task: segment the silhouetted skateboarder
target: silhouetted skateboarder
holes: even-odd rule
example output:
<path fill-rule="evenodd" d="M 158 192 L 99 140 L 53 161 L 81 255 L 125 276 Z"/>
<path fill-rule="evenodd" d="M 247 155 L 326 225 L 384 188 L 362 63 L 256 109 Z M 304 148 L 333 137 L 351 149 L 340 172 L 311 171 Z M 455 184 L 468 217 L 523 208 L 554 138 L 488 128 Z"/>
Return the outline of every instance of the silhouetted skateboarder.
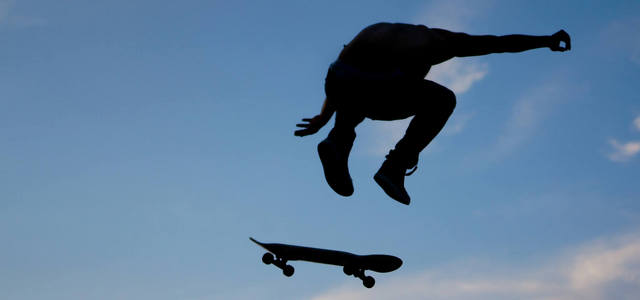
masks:
<path fill-rule="evenodd" d="M 304 128 L 295 131 L 295 135 L 302 136 L 314 134 L 328 122 L 336 111 L 335 124 L 327 138 L 318 144 L 318 150 L 327 182 L 334 191 L 343 196 L 351 196 L 354 190 L 348 168 L 348 157 L 356 135 L 354 129 L 365 117 L 375 120 L 396 120 L 414 116 L 404 136 L 389 153 L 375 176 L 375 180 L 390 197 L 404 204 L 410 204 L 410 198 L 404 187 L 404 178 L 416 170 L 419 154 L 442 129 L 456 105 L 456 97 L 452 91 L 432 81 L 424 79 L 431 67 L 455 57 L 479 56 L 493 53 L 518 52 L 538 48 L 547 47 L 554 51 L 565 51 L 571 48 L 569 35 L 563 29 L 550 36 L 508 35 L 502 36 L 465 34 L 419 25 L 379 23 L 365 28 L 342 50 L 337 61 L 330 66 L 325 82 L 326 97 L 320 114 L 310 119 L 302 119 L 303 123 L 296 126 Z M 415 170 L 405 174 L 410 168 Z"/>

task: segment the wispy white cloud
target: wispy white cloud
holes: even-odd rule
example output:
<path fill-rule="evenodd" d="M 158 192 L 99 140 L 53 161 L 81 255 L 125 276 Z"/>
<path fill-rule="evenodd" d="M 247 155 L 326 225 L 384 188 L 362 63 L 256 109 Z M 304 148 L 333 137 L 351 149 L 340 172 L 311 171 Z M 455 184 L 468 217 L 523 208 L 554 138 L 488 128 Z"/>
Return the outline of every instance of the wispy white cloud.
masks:
<path fill-rule="evenodd" d="M 616 288 L 616 284 L 623 286 L 627 284 L 633 285 L 636 296 L 640 290 L 640 238 L 636 235 L 617 238 L 616 240 L 603 240 L 582 249 L 572 258 L 568 276 L 571 289 L 577 292 L 584 292 L 585 296 L 593 295 L 601 299 L 610 299 L 617 297 L 607 296 L 609 288 Z"/>
<path fill-rule="evenodd" d="M 602 32 L 601 37 L 603 41 L 601 44 L 606 45 L 611 48 L 625 53 L 628 58 L 633 62 L 640 65 L 640 31 L 636 29 L 640 28 L 640 14 L 633 17 L 616 20 L 610 23 Z"/>
<path fill-rule="evenodd" d="M 548 258 L 541 262 L 533 265 L 504 267 L 498 267 L 505 264 L 498 262 L 492 262 L 486 265 L 480 265 L 476 262 L 458 263 L 439 268 L 401 276 L 397 275 L 378 282 L 377 286 L 370 290 L 355 285 L 350 281 L 344 286 L 331 289 L 313 298 L 314 300 L 333 299 L 474 299 L 549 299 L 564 300 L 635 299 L 640 292 L 640 235 L 635 233 L 631 235 L 625 235 L 602 239 L 583 246 L 573 248 L 563 254 Z"/>
<path fill-rule="evenodd" d="M 443 135 L 451 136 L 462 132 L 467 125 L 470 120 L 472 119 L 475 114 L 473 113 L 457 113 L 452 116 L 443 130 Z"/>
<path fill-rule="evenodd" d="M 42 25 L 45 23 L 44 19 L 35 17 L 16 15 L 13 12 L 16 1 L 14 0 L 0 0 L 0 25 L 7 25 L 13 27 L 17 27 L 21 28 Z"/>
<path fill-rule="evenodd" d="M 622 142 L 615 139 L 610 139 L 609 143 L 613 149 L 608 155 L 608 157 L 611 161 L 618 162 L 628 162 L 640 152 L 640 141 L 634 141 Z M 637 116 L 632 122 L 633 128 L 640 131 L 640 116 Z"/>
<path fill-rule="evenodd" d="M 532 89 L 525 92 L 520 98 L 516 100 L 509 118 L 504 127 L 504 131 L 499 135 L 498 139 L 491 152 L 493 156 L 499 157 L 512 152 L 516 150 L 532 137 L 542 122 L 551 112 L 555 106 L 563 102 L 568 98 L 566 94 L 566 88 L 558 80 L 551 80 Z"/>
<path fill-rule="evenodd" d="M 429 27 L 441 28 L 456 31 L 463 31 L 468 29 L 471 22 L 485 16 L 492 5 L 492 1 L 453 0 L 447 1 L 433 1 L 426 5 L 417 16 L 416 21 Z"/>
<path fill-rule="evenodd" d="M 626 142 L 622 143 L 614 139 L 608 141 L 613 148 L 613 152 L 608 155 L 609 159 L 615 162 L 627 162 L 640 152 L 640 141 L 634 141 Z"/>
<path fill-rule="evenodd" d="M 367 154 L 378 156 L 387 154 L 403 136 L 412 118 L 394 121 L 374 122 L 370 124 L 370 126 L 366 127 L 364 137 L 366 144 Z"/>
<path fill-rule="evenodd" d="M 472 85 L 485 77 L 488 73 L 488 64 L 476 62 L 460 60 L 451 60 L 433 67 L 433 70 L 428 74 L 427 79 L 437 82 L 447 87 L 458 95 L 464 93 L 470 89 Z"/>
<path fill-rule="evenodd" d="M 4 22 L 8 19 L 9 13 L 10 10 L 14 2 L 13 0 L 0 0 L 0 23 Z"/>

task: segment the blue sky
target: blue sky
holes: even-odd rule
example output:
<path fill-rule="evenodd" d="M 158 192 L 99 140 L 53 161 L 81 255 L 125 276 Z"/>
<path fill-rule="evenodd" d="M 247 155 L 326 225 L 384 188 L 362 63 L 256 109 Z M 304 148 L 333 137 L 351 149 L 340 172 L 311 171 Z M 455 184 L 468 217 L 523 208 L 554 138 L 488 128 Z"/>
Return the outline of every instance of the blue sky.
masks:
<path fill-rule="evenodd" d="M 410 299 L 631 299 L 640 292 L 640 209 L 639 199 L 640 105 L 637 86 L 640 78 L 640 5 L 635 1 L 401 1 L 108 1 L 104 2 L 0 0 L 0 281 L 0 299 L 382 299 L 402 297 Z M 330 128 L 304 139 L 293 136 L 295 122 L 320 111 L 325 71 L 341 49 L 361 28 L 379 21 L 417 23 L 475 34 L 551 34 L 562 28 L 572 35 L 573 50 L 562 54 L 541 49 L 523 53 L 456 59 L 434 67 L 428 78 L 450 87 L 458 94 L 458 107 L 444 130 L 422 154 L 418 171 L 405 182 L 413 200 L 408 208 L 388 198 L 371 179 L 388 150 L 402 134 L 408 122 L 363 122 L 349 163 L 356 190 L 351 198 L 338 197 L 325 183 L 315 147 Z M 291 279 L 259 261 L 263 251 L 248 240 L 249 235 L 266 242 L 282 242 L 363 253 L 385 253 L 401 257 L 405 265 L 391 274 L 374 274 L 378 283 L 370 291 L 336 267 L 294 262 L 296 273 Z"/>

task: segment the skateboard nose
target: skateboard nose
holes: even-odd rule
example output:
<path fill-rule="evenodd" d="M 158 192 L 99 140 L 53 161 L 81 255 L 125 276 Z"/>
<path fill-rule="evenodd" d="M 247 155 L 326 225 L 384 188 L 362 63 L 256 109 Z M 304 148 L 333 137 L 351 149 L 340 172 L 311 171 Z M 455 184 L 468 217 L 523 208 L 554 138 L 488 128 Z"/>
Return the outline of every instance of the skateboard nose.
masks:
<path fill-rule="evenodd" d="M 391 264 L 393 268 L 393 270 L 395 270 L 401 267 L 403 263 L 403 262 L 400 258 L 394 257 L 394 258 Z"/>

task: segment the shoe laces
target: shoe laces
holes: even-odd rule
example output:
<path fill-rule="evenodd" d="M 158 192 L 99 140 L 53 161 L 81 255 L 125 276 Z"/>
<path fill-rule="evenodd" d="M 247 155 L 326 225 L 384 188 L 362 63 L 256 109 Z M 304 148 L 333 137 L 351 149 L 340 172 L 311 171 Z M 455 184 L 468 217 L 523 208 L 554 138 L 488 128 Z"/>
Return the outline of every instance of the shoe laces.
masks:
<path fill-rule="evenodd" d="M 413 174 L 417 169 L 417 165 L 415 165 L 410 171 L 405 174 L 405 176 L 409 176 Z"/>

